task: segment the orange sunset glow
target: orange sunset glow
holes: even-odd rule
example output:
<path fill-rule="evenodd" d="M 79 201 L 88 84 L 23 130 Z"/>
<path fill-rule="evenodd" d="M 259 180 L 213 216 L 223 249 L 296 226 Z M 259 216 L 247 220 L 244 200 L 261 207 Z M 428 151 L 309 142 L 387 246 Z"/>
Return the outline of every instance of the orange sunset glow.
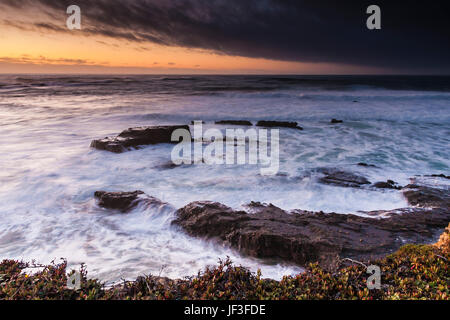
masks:
<path fill-rule="evenodd" d="M 282 61 L 264 58 L 247 57 L 235 55 L 230 55 L 211 50 L 183 47 L 175 45 L 163 45 L 148 41 L 135 42 L 122 39 L 93 34 L 83 28 L 79 30 L 68 30 L 65 25 L 67 17 L 64 12 L 60 12 L 50 28 L 39 27 L 39 23 L 46 26 L 48 17 L 28 18 L 28 12 L 18 16 L 18 11 L 10 8 L 5 8 L 0 14 L 1 33 L 0 38 L 1 43 L 0 52 L 0 73 L 122 73 L 153 74 L 157 73 L 178 74 L 231 74 L 235 73 L 254 74 L 292 74 L 301 73 L 305 74 L 374 73 L 380 72 L 380 68 L 375 68 L 323 62 Z"/>
<path fill-rule="evenodd" d="M 81 31 L 73 31 L 73 35 L 69 34 L 45 33 L 38 30 L 32 31 L 17 30 L 12 27 L 6 27 L 1 37 L 2 44 L 0 51 L 0 72 L 5 73 L 28 72 L 71 72 L 120 73 L 124 72 L 135 73 L 277 73 L 338 73 L 349 70 L 349 66 L 325 63 L 307 63 L 278 61 L 259 58 L 251 58 L 225 55 L 204 50 L 164 46 L 152 43 L 139 44 L 102 37 L 85 37 Z M 367 71 L 353 66 L 350 70 L 355 73 Z"/>

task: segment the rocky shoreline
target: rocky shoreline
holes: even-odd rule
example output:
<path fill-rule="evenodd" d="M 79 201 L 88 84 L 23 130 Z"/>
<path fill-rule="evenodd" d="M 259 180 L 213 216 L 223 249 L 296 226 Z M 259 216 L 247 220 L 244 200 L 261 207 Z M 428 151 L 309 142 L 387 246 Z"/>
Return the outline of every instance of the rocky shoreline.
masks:
<path fill-rule="evenodd" d="M 246 206 L 246 210 L 235 210 L 217 202 L 200 201 L 191 203 L 177 210 L 172 224 L 180 228 L 191 236 L 210 239 L 229 246 L 243 254 L 259 258 L 266 258 L 292 262 L 302 266 L 315 262 L 325 269 L 330 270 L 336 269 L 339 261 L 344 258 L 363 260 L 377 259 L 386 256 L 407 243 L 428 243 L 450 222 L 450 196 L 449 191 L 424 185 L 411 184 L 402 188 L 402 193 L 411 207 L 395 209 L 366 212 L 367 217 L 350 214 L 311 212 L 300 210 L 286 211 L 271 204 L 252 202 Z M 100 191 L 95 193 L 99 205 L 109 209 L 114 209 L 127 212 L 139 204 L 165 204 L 158 199 L 145 195 L 142 191 L 126 192 L 108 192 Z"/>
<path fill-rule="evenodd" d="M 88 279 L 85 265 L 81 267 L 81 290 L 67 289 L 67 262 L 43 266 L 12 260 L 0 261 L 0 299 L 220 299 L 413 299 L 449 299 L 449 275 L 448 271 L 450 255 L 450 194 L 447 181 L 450 177 L 443 174 L 413 176 L 409 185 L 401 186 L 393 180 L 373 182 L 355 173 L 336 168 L 318 168 L 318 183 L 347 188 L 390 189 L 403 195 L 410 206 L 403 208 L 365 212 L 360 215 L 340 213 L 311 212 L 299 209 L 287 211 L 270 204 L 251 202 L 238 211 L 218 202 L 196 201 L 178 209 L 140 190 L 119 192 L 97 191 L 93 193 L 98 205 L 106 210 L 112 210 L 118 214 L 130 214 L 138 207 L 150 208 L 168 206 L 175 215 L 171 225 L 193 237 L 207 239 L 233 248 L 242 254 L 259 258 L 290 262 L 305 267 L 306 271 L 295 276 L 286 276 L 280 281 L 262 279 L 260 273 L 255 274 L 242 266 L 235 266 L 230 260 L 220 261 L 216 267 L 208 267 L 195 276 L 177 280 L 151 275 L 138 277 L 135 281 L 125 281 L 107 288 L 98 279 Z M 131 128 L 114 137 L 91 141 L 91 147 L 119 154 L 149 144 L 171 143 L 171 134 L 178 129 L 190 130 L 188 125 Z M 383 285 L 378 289 L 369 291 L 367 287 L 367 267 L 370 263 L 381 267 Z M 278 127 L 302 130 L 296 122 L 260 121 L 255 126 Z M 251 122 L 244 120 L 223 120 L 215 124 L 254 126 Z M 43 270 L 28 275 L 25 270 L 37 267 Z M 362 162 L 356 165 L 363 167 L 376 167 Z M 331 124 L 339 124 L 343 121 L 332 119 Z M 430 245 L 440 236 L 439 242 Z"/>

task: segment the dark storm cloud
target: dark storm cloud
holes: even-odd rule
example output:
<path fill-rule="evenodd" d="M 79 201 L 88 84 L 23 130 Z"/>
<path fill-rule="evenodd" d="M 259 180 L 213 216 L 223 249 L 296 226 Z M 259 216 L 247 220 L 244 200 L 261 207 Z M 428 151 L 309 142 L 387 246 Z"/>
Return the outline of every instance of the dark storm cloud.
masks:
<path fill-rule="evenodd" d="M 103 0 L 37 0 L 3 0 L 2 4 L 17 7 L 33 7 L 38 3 L 48 12 L 61 12 L 61 20 L 47 24 L 37 21 L 35 26 L 55 31 L 64 26 L 65 10 L 71 3 L 81 6 L 83 21 L 83 32 L 93 35 L 99 35 L 139 42 L 152 42 L 160 44 L 210 50 L 223 54 L 291 61 L 343 63 L 387 68 L 404 71 L 450 73 L 450 5 L 448 0 L 418 1 L 361 1 L 241 0 Z M 367 17 L 366 8 L 371 4 L 380 5 L 382 13 L 382 30 L 368 30 L 365 25 Z"/>

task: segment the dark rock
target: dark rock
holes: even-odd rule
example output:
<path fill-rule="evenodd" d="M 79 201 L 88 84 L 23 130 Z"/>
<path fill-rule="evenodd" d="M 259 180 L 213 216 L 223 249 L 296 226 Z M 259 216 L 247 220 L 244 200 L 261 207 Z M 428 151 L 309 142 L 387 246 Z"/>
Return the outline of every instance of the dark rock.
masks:
<path fill-rule="evenodd" d="M 333 124 L 343 123 L 343 120 L 332 119 L 331 122 Z"/>
<path fill-rule="evenodd" d="M 99 206 L 107 209 L 118 210 L 123 212 L 127 212 L 135 208 L 136 206 L 144 204 L 148 206 L 151 205 L 155 205 L 159 206 L 167 204 L 158 199 L 153 197 L 148 196 L 143 192 L 138 190 L 131 192 L 116 192 L 96 191 L 94 195 L 98 200 L 98 204 Z"/>
<path fill-rule="evenodd" d="M 443 174 L 433 174 L 431 175 L 426 175 L 426 177 L 437 177 L 441 178 L 450 179 L 450 176 L 447 176 Z"/>
<path fill-rule="evenodd" d="M 180 226 L 190 235 L 215 239 L 233 247 L 244 254 L 261 258 L 279 259 L 303 265 L 312 262 L 318 262 L 323 268 L 334 269 L 339 259 L 346 257 L 361 260 L 379 258 L 398 249 L 402 245 L 409 242 L 418 243 L 430 240 L 438 229 L 445 227 L 448 223 L 450 212 L 442 208 L 434 209 L 406 208 L 383 213 L 386 218 L 378 219 L 353 215 L 317 212 L 313 213 L 300 210 L 287 212 L 277 207 L 253 202 L 248 206 L 251 212 L 237 211 L 216 202 L 194 202 L 178 210 L 173 224 Z"/>
<path fill-rule="evenodd" d="M 155 168 L 162 170 L 168 170 L 177 168 L 182 166 L 184 165 L 179 165 L 175 164 L 171 161 L 168 161 L 168 162 L 155 166 Z"/>
<path fill-rule="evenodd" d="M 369 167 L 377 167 L 375 165 L 369 164 L 362 162 L 361 162 L 357 164 L 358 166 Z"/>
<path fill-rule="evenodd" d="M 142 145 L 165 143 L 178 143 L 171 141 L 172 133 L 177 129 L 184 129 L 190 132 L 189 126 L 185 125 L 179 125 L 177 126 L 155 126 L 131 128 L 122 132 L 116 137 L 108 137 L 98 140 L 92 140 L 91 147 L 101 150 L 104 150 L 116 153 L 120 153 L 130 149 L 131 148 L 137 148 Z"/>
<path fill-rule="evenodd" d="M 326 168 L 323 168 L 318 171 L 322 172 L 325 176 L 319 179 L 319 182 L 326 184 L 344 187 L 355 187 L 357 188 L 370 183 L 370 181 L 363 177 L 350 172 L 342 171 L 342 170 Z"/>
<path fill-rule="evenodd" d="M 115 153 L 121 153 L 125 151 L 126 151 L 124 147 L 121 142 L 115 140 L 115 138 L 106 137 L 103 139 L 97 140 L 93 140 L 91 143 L 90 147 L 93 148 L 100 150 L 103 150 Z"/>
<path fill-rule="evenodd" d="M 256 126 L 265 127 L 281 127 L 292 128 L 300 130 L 303 130 L 303 128 L 299 126 L 297 122 L 293 122 L 277 121 L 258 121 L 256 125 Z"/>
<path fill-rule="evenodd" d="M 98 200 L 98 205 L 105 208 L 109 209 L 113 209 L 123 211 L 123 212 L 128 211 L 135 207 L 139 202 L 138 200 L 140 196 L 144 195 L 144 192 L 140 191 L 126 192 L 116 192 L 96 191 L 94 195 Z"/>
<path fill-rule="evenodd" d="M 392 180 L 388 180 L 385 182 L 377 182 L 372 185 L 376 188 L 387 189 L 392 189 L 401 190 L 402 188 L 402 187 Z"/>
<path fill-rule="evenodd" d="M 409 184 L 402 189 L 404 189 L 403 193 L 405 197 L 410 205 L 415 206 L 429 208 L 440 208 L 444 209 L 448 212 L 450 212 L 450 193 L 449 189 L 445 188 L 433 188 L 428 186 L 413 184 Z"/>
<path fill-rule="evenodd" d="M 215 124 L 224 125 L 232 125 L 249 126 L 253 126 L 252 122 L 245 120 L 222 120 L 220 121 L 216 121 Z"/>

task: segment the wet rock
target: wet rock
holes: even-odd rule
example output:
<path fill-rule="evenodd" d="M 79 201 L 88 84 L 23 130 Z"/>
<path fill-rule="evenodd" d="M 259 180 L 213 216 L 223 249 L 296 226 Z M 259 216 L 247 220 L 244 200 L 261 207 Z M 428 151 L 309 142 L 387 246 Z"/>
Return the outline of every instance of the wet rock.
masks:
<path fill-rule="evenodd" d="M 365 162 L 361 162 L 356 164 L 359 166 L 368 167 L 378 167 L 376 166 L 371 164 L 363 163 Z"/>
<path fill-rule="evenodd" d="M 318 262 L 323 268 L 334 269 L 339 259 L 346 257 L 361 260 L 378 258 L 396 250 L 405 243 L 416 243 L 429 241 L 435 235 L 435 231 L 446 226 L 450 215 L 449 211 L 442 208 L 432 209 L 409 208 L 384 212 L 385 218 L 379 219 L 359 216 L 298 210 L 287 212 L 273 205 L 254 202 L 248 205 L 250 212 L 234 210 L 222 204 L 214 202 L 194 202 L 178 210 L 173 224 L 180 226 L 190 235 L 215 239 L 232 247 L 244 254 L 260 258 L 278 259 L 304 265 L 311 262 Z"/>
<path fill-rule="evenodd" d="M 435 188 L 423 185 L 410 184 L 404 187 L 403 195 L 404 195 L 410 205 L 415 206 L 427 208 L 441 208 L 450 213 L 450 190 L 447 188 Z"/>
<path fill-rule="evenodd" d="M 256 125 L 256 126 L 265 127 L 279 127 L 292 128 L 300 130 L 303 130 L 303 128 L 299 126 L 297 122 L 293 122 L 277 121 L 258 121 Z"/>
<path fill-rule="evenodd" d="M 365 178 L 365 177 L 357 175 L 353 173 L 337 169 L 323 168 L 318 170 L 325 175 L 319 179 L 319 182 L 326 184 L 338 186 L 343 187 L 353 187 L 358 188 L 364 185 L 370 184 L 370 181 Z"/>
<path fill-rule="evenodd" d="M 343 123 L 343 120 L 338 120 L 333 118 L 330 123 L 332 124 L 336 124 Z"/>
<path fill-rule="evenodd" d="M 401 190 L 402 188 L 402 187 L 392 180 L 388 180 L 385 182 L 377 182 L 373 184 L 373 187 L 383 189 L 392 189 Z"/>
<path fill-rule="evenodd" d="M 94 195 L 98 200 L 98 205 L 107 209 L 113 209 L 123 211 L 128 211 L 135 207 L 138 203 L 139 197 L 145 193 L 141 191 L 125 192 L 116 192 L 96 191 Z"/>
<path fill-rule="evenodd" d="M 144 204 L 148 206 L 151 205 L 155 205 L 159 206 L 167 204 L 156 198 L 148 196 L 142 191 L 137 190 L 132 192 L 115 192 L 97 191 L 93 194 L 98 201 L 99 206 L 107 209 L 118 210 L 122 212 L 127 212 L 135 208 L 136 206 Z"/>
<path fill-rule="evenodd" d="M 103 138 L 105 139 L 93 140 L 91 143 L 90 147 L 93 148 L 100 150 L 103 150 L 115 153 L 121 153 L 125 151 L 127 151 L 126 150 L 122 144 L 122 143 L 118 141 L 117 142 L 115 138 L 108 137 Z"/>
<path fill-rule="evenodd" d="M 160 164 L 160 165 L 155 166 L 156 169 L 165 170 L 175 169 L 176 168 L 184 166 L 182 165 L 178 165 L 172 162 L 173 161 L 168 161 L 168 162 Z"/>
<path fill-rule="evenodd" d="M 253 126 L 252 122 L 245 120 L 222 120 L 220 121 L 216 121 L 215 124 L 224 125 L 232 125 L 249 126 Z"/>
<path fill-rule="evenodd" d="M 450 179 L 450 176 L 447 176 L 443 174 L 433 174 L 431 175 L 426 175 L 426 177 L 436 177 L 441 178 Z"/>
<path fill-rule="evenodd" d="M 144 145 L 164 143 L 178 143 L 171 141 L 172 133 L 178 129 L 184 129 L 190 132 L 189 126 L 185 125 L 179 125 L 177 126 L 155 126 L 131 128 L 122 132 L 116 137 L 108 137 L 98 140 L 93 140 L 91 143 L 91 147 L 100 150 L 111 151 L 109 152 L 120 153 Z"/>

